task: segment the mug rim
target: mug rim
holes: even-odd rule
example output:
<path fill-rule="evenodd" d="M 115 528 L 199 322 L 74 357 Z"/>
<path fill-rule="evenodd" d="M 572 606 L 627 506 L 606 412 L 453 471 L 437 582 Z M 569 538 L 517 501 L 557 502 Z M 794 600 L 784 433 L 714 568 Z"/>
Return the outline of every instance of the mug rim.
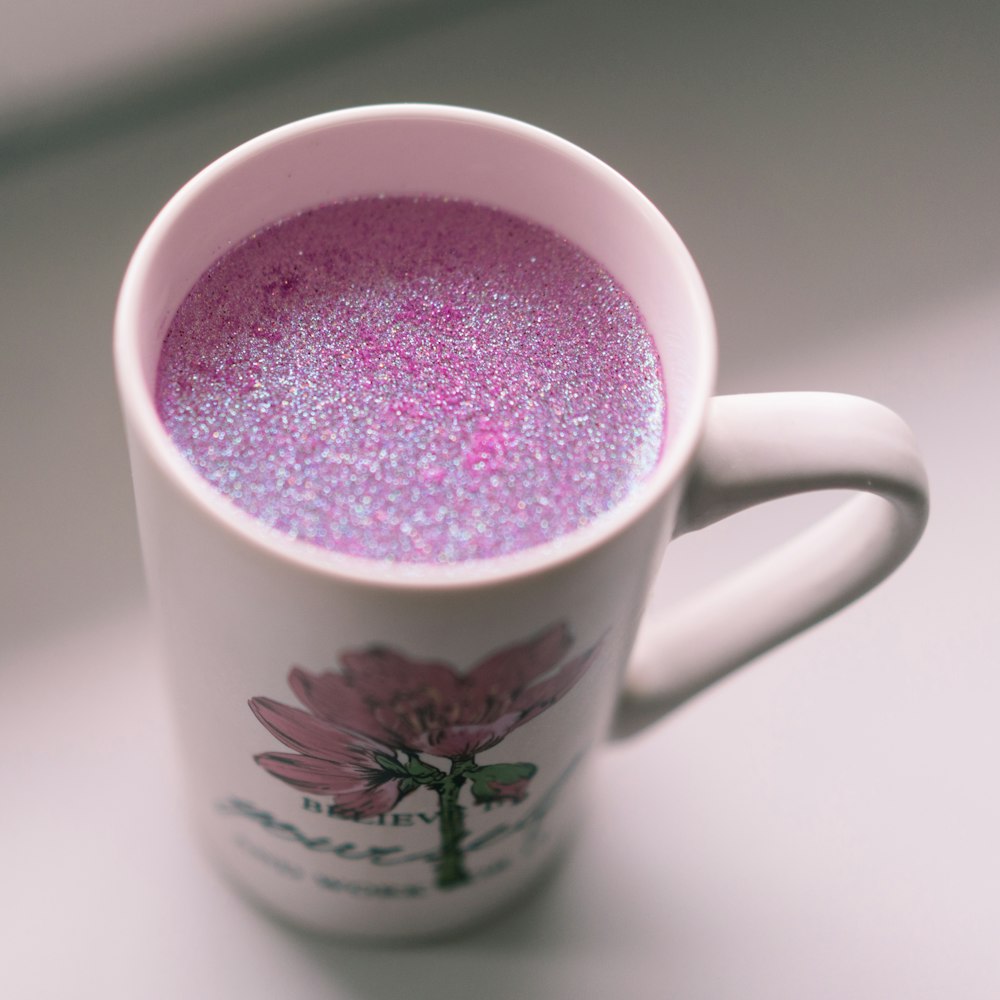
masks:
<path fill-rule="evenodd" d="M 495 113 L 443 104 L 395 103 L 355 107 L 321 113 L 274 128 L 239 145 L 214 160 L 183 185 L 156 215 L 134 250 L 122 281 L 115 313 L 113 355 L 118 388 L 131 446 L 141 445 L 161 473 L 196 507 L 226 533 L 270 557 L 325 577 L 397 590 L 454 590 L 510 582 L 559 568 L 598 549 L 648 515 L 684 477 L 700 439 L 715 381 L 717 351 L 714 320 L 705 286 L 692 256 L 662 212 L 627 179 L 597 157 L 573 143 L 536 126 Z M 378 559 L 349 555 L 285 535 L 243 510 L 204 479 L 177 448 L 160 419 L 143 372 L 141 302 L 158 248 L 191 203 L 204 191 L 224 181 L 233 168 L 275 147 L 348 124 L 391 119 L 431 120 L 489 127 L 544 147 L 558 157 L 574 160 L 638 209 L 658 228 L 679 275 L 696 321 L 687 335 L 693 340 L 696 359 L 684 420 L 676 435 L 665 442 L 653 470 L 618 503 L 583 526 L 548 541 L 499 556 L 439 563 Z M 666 415 L 670 419 L 670 395 Z"/>

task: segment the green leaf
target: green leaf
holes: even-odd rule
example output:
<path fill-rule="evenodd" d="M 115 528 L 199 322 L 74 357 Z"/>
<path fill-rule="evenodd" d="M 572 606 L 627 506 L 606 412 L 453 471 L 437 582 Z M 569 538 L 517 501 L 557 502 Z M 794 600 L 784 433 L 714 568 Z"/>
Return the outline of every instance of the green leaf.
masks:
<path fill-rule="evenodd" d="M 407 761 L 404 772 L 422 784 L 427 784 L 444 776 L 444 772 L 433 766 L 429 765 L 418 757 L 414 756 Z"/>
<path fill-rule="evenodd" d="M 488 765 L 478 768 L 471 776 L 472 793 L 478 804 L 504 801 L 519 802 L 526 798 L 528 781 L 535 775 L 537 768 L 533 764 L 522 762 L 521 763 Z"/>
<path fill-rule="evenodd" d="M 534 764 L 522 762 L 523 763 L 499 764 L 493 764 L 480 767 L 477 773 L 477 777 L 481 777 L 488 781 L 503 784 L 507 784 L 532 778 L 538 770 Z"/>
<path fill-rule="evenodd" d="M 374 753 L 374 759 L 382 769 L 396 776 L 403 777 L 408 773 L 404 765 L 394 757 L 390 757 L 380 753 Z"/>

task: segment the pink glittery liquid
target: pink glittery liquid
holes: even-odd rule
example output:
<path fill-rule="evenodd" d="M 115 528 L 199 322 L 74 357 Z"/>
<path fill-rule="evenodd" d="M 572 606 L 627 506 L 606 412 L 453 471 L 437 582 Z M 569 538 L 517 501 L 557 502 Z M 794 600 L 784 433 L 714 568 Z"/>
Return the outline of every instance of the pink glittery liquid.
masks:
<path fill-rule="evenodd" d="M 660 454 L 666 407 L 659 359 L 641 317 L 628 296 L 598 264 L 559 235 L 517 217 L 468 202 L 431 198 L 372 197 L 318 208 L 263 229 L 229 251 L 200 278 L 174 317 L 162 348 L 155 389 L 158 411 L 169 434 L 195 468 L 227 498 L 278 532 L 339 552 L 381 560 L 448 562 L 497 556 L 548 541 L 588 523 L 620 502 L 650 471 Z"/>

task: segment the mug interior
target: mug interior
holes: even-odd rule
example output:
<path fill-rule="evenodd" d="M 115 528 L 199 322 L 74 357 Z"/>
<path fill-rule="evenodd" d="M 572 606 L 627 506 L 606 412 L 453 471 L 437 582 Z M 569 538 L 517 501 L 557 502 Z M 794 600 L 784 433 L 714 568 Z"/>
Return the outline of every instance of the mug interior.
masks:
<path fill-rule="evenodd" d="M 351 573 L 368 560 L 330 554 L 303 543 L 284 543 L 215 493 L 174 449 L 154 410 L 154 385 L 161 344 L 174 313 L 198 278 L 224 251 L 271 222 L 332 201 L 377 194 L 439 196 L 471 200 L 524 217 L 559 232 L 604 266 L 633 297 L 661 357 L 667 400 L 666 436 L 658 466 L 646 482 L 615 509 L 583 528 L 553 542 L 507 556 L 448 567 L 425 565 L 402 571 L 423 581 L 437 573 L 483 576 L 486 563 L 504 564 L 504 571 L 522 571 L 552 558 L 552 547 L 565 554 L 593 544 L 638 516 L 681 476 L 696 445 L 715 374 L 715 337 L 710 308 L 697 268 L 672 227 L 636 188 L 605 164 L 579 148 L 542 130 L 502 117 L 464 109 L 423 105 L 389 105 L 325 114 L 288 125 L 246 143 L 206 168 L 174 196 L 150 227 L 133 256 L 122 287 L 116 319 L 116 362 L 121 395 L 131 433 L 216 516 L 293 556 L 347 565 Z"/>

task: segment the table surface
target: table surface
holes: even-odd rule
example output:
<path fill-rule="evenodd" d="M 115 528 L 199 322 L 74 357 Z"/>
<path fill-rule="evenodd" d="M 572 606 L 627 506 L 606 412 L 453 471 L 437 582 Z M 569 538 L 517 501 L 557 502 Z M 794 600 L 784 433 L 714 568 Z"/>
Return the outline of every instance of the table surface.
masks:
<path fill-rule="evenodd" d="M 994 998 L 1000 994 L 1000 797 L 998 789 L 1000 466 L 996 436 L 1000 363 L 999 7 L 983 4 L 675 5 L 554 1 L 472 5 L 401 25 L 377 17 L 308 47 L 302 59 L 276 58 L 209 92 L 178 84 L 144 105 L 99 97 L 84 130 L 0 136 L 0 322 L 0 439 L 4 505 L 0 615 L 0 749 L 3 977 L 9 997 L 605 998 Z M 284 121 L 332 108 L 406 98 L 483 107 L 529 120 L 581 143 L 628 175 L 670 216 L 701 265 L 720 322 L 722 392 L 822 388 L 871 396 L 897 409 L 916 430 L 932 478 L 933 518 L 918 551 L 896 575 L 856 605 L 699 697 L 654 730 L 602 752 L 589 820 L 560 875 L 522 908 L 459 940 L 426 948 L 369 949 L 329 942 L 280 927 L 235 896 L 203 861 L 186 829 L 145 602 L 125 451 L 110 369 L 109 332 L 117 285 L 131 248 L 160 204 L 201 165 L 243 139 Z M 655 590 L 652 611 L 788 536 L 829 501 L 777 503 L 676 542 Z"/>
<path fill-rule="evenodd" d="M 133 0 L 125 6 L 120 0 L 35 0 L 31 3 L 2 3 L 4 29 L 0 36 L 0 129 L 33 112 L 92 99 L 93 91 L 114 89 L 125 80 L 175 72 L 179 65 L 237 39 L 244 46 L 258 35 L 279 33 L 299 17 L 315 16 L 322 6 L 334 6 L 344 13 L 355 0 L 177 0 L 165 5 L 146 0 Z"/>

